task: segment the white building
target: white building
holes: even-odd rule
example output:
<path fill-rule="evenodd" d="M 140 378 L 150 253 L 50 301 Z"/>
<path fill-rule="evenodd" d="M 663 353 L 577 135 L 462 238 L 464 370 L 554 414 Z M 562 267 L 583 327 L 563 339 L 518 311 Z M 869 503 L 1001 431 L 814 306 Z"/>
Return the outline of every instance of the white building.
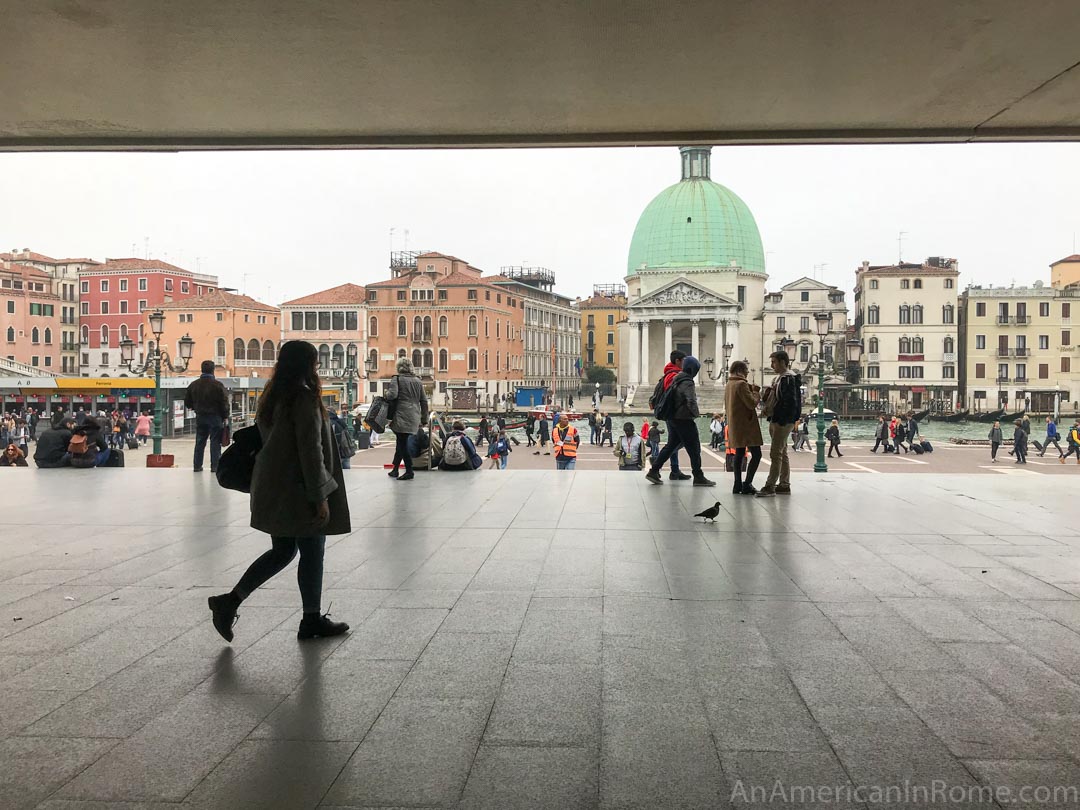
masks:
<path fill-rule="evenodd" d="M 524 300 L 524 386 L 529 387 L 543 387 L 555 393 L 556 401 L 564 401 L 567 396 L 576 394 L 580 386 L 581 328 L 581 314 L 572 300 L 554 291 L 555 273 L 547 268 L 503 266 L 499 274 L 487 280 Z"/>
<path fill-rule="evenodd" d="M 709 380 L 705 374 L 710 359 L 717 379 L 724 357 L 747 360 L 760 379 L 761 331 L 757 320 L 761 314 L 767 277 L 760 234 L 751 211 L 735 193 L 710 179 L 711 147 L 681 147 L 681 180 L 655 196 L 641 215 L 631 241 L 627 269 L 628 319 L 621 329 L 619 381 L 628 381 L 631 401 L 636 388 L 643 386 L 651 390 L 674 348 L 701 359 L 704 367 L 697 381 L 706 388 L 699 397 L 704 410 L 719 405 L 721 379 Z"/>
<path fill-rule="evenodd" d="M 769 355 L 786 341 L 794 342 L 788 344 L 788 352 L 798 370 L 805 368 L 812 357 L 822 351 L 822 342 L 817 332 L 815 318 L 819 312 L 828 315 L 828 331 L 824 338 L 824 355 L 828 373 L 844 374 L 847 358 L 846 348 L 848 323 L 848 311 L 844 292 L 835 287 L 807 277 L 803 277 L 782 287 L 779 291 L 766 294 L 761 325 L 763 332 L 761 354 L 758 362 L 763 371 L 762 385 L 771 385 L 773 377 L 769 362 Z"/>
<path fill-rule="evenodd" d="M 954 259 L 931 257 L 921 264 L 905 263 L 897 265 L 873 266 L 865 261 L 856 271 L 855 303 L 857 336 L 863 341 L 860 382 L 870 400 L 887 400 L 893 408 L 918 410 L 928 408 L 949 410 L 956 405 L 958 391 L 957 328 L 957 296 L 958 262 Z"/>

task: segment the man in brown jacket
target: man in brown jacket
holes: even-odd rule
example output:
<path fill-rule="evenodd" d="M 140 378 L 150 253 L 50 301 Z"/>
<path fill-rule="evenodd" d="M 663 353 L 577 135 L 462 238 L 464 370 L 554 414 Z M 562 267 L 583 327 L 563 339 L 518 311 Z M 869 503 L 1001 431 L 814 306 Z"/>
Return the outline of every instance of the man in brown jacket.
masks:
<path fill-rule="evenodd" d="M 186 409 L 196 411 L 196 437 L 193 464 L 195 472 L 202 472 L 206 443 L 209 438 L 210 448 L 211 471 L 216 472 L 221 452 L 221 442 L 224 425 L 230 414 L 228 396 L 222 383 L 216 380 L 214 373 L 215 365 L 212 360 L 202 361 L 200 377 L 189 385 L 186 391 L 184 402 Z"/>

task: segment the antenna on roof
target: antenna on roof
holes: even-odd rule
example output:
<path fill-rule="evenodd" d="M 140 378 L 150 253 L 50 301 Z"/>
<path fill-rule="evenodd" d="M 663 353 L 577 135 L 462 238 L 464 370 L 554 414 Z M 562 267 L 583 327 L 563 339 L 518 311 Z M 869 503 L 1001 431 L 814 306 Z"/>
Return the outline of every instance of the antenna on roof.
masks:
<path fill-rule="evenodd" d="M 393 253 L 394 251 L 394 236 L 395 228 L 390 226 L 389 230 L 390 248 L 390 252 Z"/>
<path fill-rule="evenodd" d="M 410 234 L 409 229 L 406 228 L 404 231 L 404 250 L 408 252 L 409 242 L 409 236 Z"/>
<path fill-rule="evenodd" d="M 144 258 L 149 260 L 150 256 L 150 239 L 147 235 L 144 239 L 145 254 Z"/>
<path fill-rule="evenodd" d="M 909 233 L 904 231 L 899 231 L 897 240 L 898 244 L 898 268 L 902 263 L 902 251 L 903 237 Z"/>

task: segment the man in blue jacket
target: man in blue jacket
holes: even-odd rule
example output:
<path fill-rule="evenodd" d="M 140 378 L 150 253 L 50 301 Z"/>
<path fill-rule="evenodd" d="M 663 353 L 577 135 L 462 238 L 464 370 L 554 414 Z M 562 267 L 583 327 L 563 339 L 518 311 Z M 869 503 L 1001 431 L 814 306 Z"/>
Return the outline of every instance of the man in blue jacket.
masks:
<path fill-rule="evenodd" d="M 787 439 L 800 415 L 801 407 L 800 379 L 790 368 L 791 361 L 786 352 L 781 350 L 770 354 L 770 361 L 773 372 L 777 375 L 771 388 L 766 394 L 766 409 L 772 408 L 769 417 L 770 451 L 770 468 L 765 486 L 756 493 L 756 497 L 773 497 L 777 494 L 790 494 L 790 474 L 787 450 Z"/>
<path fill-rule="evenodd" d="M 1045 443 L 1038 455 L 1041 457 L 1045 456 L 1046 451 L 1052 443 L 1059 453 L 1059 458 L 1063 458 L 1065 454 L 1060 447 L 1059 442 L 1060 437 L 1056 425 L 1052 416 L 1046 417 L 1046 438 Z"/>

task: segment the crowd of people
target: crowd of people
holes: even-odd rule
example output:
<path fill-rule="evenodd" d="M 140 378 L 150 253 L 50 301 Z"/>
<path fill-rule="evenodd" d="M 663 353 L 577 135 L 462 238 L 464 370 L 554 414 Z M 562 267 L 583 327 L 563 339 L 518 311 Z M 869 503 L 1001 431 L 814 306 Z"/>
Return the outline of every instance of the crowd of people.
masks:
<path fill-rule="evenodd" d="M 1034 444 L 1039 457 L 1044 457 L 1048 449 L 1052 446 L 1058 451 L 1060 464 L 1065 464 L 1070 456 L 1074 456 L 1080 465 L 1080 419 L 1075 419 L 1066 436 L 1066 449 L 1062 450 L 1060 445 L 1061 437 L 1055 419 L 1051 416 L 1046 417 L 1045 438 L 1041 444 L 1038 440 L 1031 440 L 1031 421 L 1025 414 L 1021 419 L 1015 419 L 1011 441 L 1012 448 L 1007 452 L 1014 457 L 1014 463 L 1027 464 L 1029 441 Z M 1004 434 L 999 421 L 995 421 L 989 431 L 987 438 L 990 443 L 992 463 L 996 463 L 998 451 L 1004 443 Z"/>

